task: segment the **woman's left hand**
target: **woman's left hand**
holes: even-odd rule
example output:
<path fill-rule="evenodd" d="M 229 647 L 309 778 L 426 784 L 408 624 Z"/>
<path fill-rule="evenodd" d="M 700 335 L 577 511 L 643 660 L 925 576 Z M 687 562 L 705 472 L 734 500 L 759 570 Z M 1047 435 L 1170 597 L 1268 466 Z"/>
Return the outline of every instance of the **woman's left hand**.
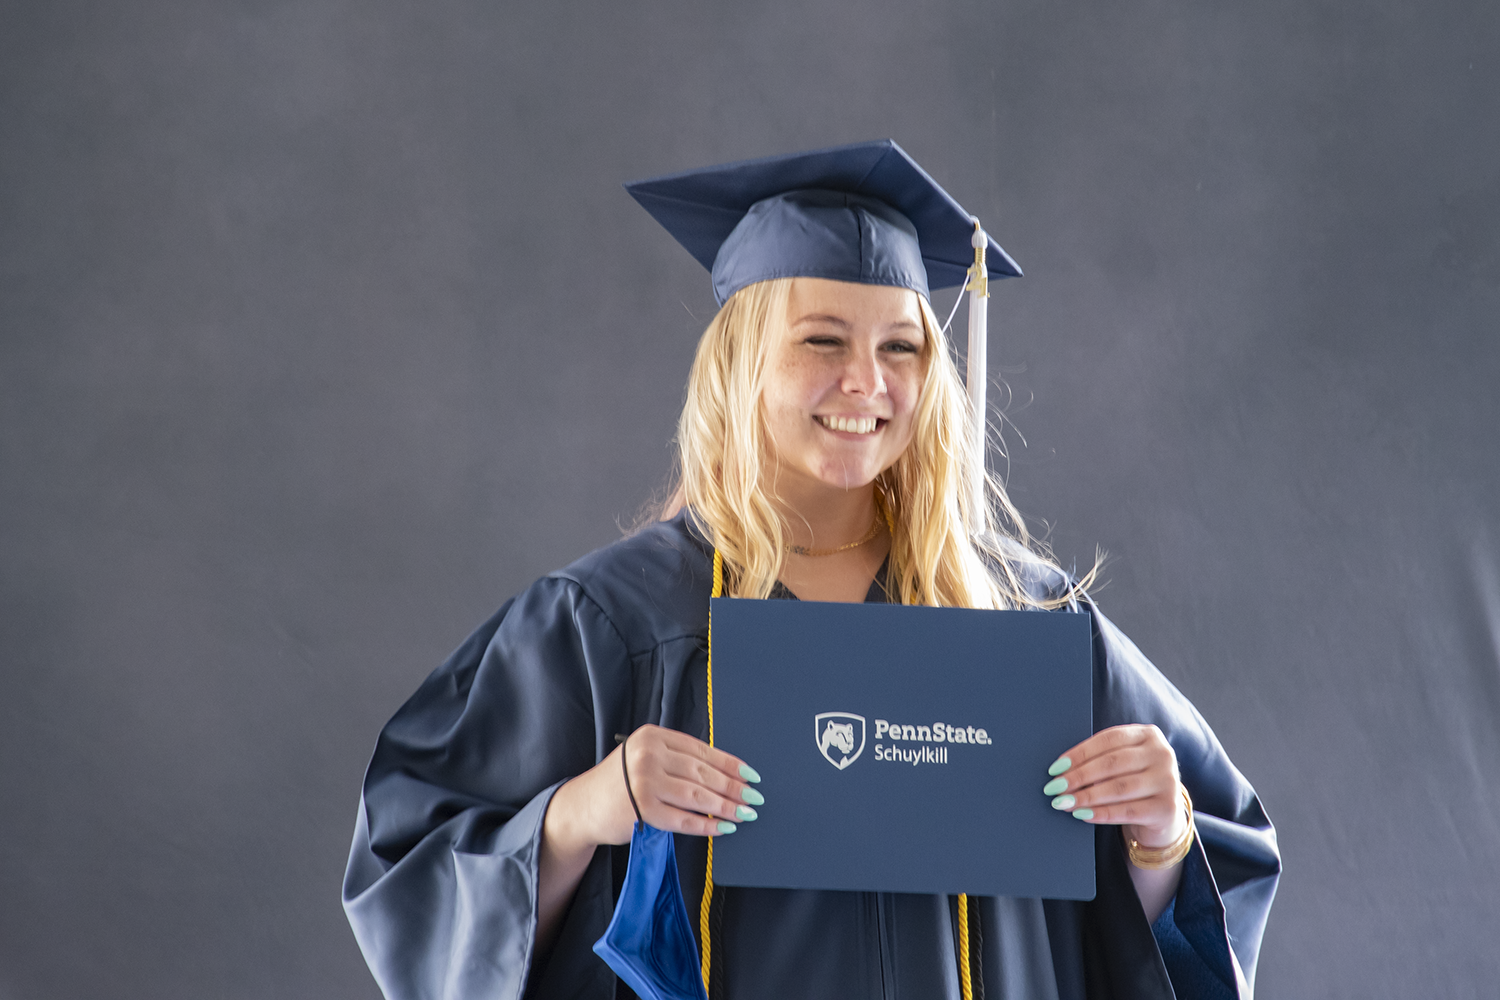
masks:
<path fill-rule="evenodd" d="M 1124 835 L 1149 848 L 1167 847 L 1180 839 L 1187 821 L 1175 753 L 1157 725 L 1123 725 L 1105 729 L 1065 752 L 1048 770 L 1052 777 L 1042 791 L 1052 797 L 1052 806 L 1090 824 L 1108 824 L 1124 826 Z"/>

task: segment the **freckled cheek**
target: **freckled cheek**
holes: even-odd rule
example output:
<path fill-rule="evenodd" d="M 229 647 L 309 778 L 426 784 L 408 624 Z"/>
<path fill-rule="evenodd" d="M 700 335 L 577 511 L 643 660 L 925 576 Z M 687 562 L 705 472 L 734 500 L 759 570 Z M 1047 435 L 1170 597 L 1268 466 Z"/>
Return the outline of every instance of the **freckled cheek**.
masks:
<path fill-rule="evenodd" d="M 777 384 L 767 390 L 767 398 L 774 398 L 777 402 L 777 408 L 787 413 L 795 410 L 804 415 L 816 409 L 837 387 L 837 379 L 829 377 L 826 372 L 811 366 L 800 366 L 778 372 Z"/>
<path fill-rule="evenodd" d="M 783 398 L 779 400 L 766 399 L 763 412 L 772 450 L 783 461 L 794 460 L 816 441 L 816 430 L 805 409 L 797 402 Z"/>
<path fill-rule="evenodd" d="M 908 449 L 915 437 L 915 419 L 913 400 L 902 400 L 902 405 L 895 406 L 891 423 L 888 428 L 889 432 L 886 436 L 886 444 L 891 460 Z"/>
<path fill-rule="evenodd" d="M 888 389 L 893 411 L 893 419 L 909 423 L 913 420 L 916 406 L 920 392 L 920 387 L 915 384 L 907 384 L 911 381 L 904 378 L 888 383 Z"/>

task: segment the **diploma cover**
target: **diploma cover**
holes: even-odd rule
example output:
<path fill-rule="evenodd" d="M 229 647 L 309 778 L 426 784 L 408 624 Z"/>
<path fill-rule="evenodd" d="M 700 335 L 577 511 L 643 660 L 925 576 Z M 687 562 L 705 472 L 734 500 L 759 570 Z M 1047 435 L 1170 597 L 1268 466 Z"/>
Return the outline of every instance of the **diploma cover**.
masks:
<path fill-rule="evenodd" d="M 1092 734 L 1092 624 L 1086 614 L 720 598 L 712 600 L 712 657 L 715 743 L 758 769 L 766 801 L 757 819 L 714 841 L 714 880 L 721 885 L 1089 899 L 1094 897 L 1094 827 L 1053 808 L 1041 789 L 1057 756 Z"/>

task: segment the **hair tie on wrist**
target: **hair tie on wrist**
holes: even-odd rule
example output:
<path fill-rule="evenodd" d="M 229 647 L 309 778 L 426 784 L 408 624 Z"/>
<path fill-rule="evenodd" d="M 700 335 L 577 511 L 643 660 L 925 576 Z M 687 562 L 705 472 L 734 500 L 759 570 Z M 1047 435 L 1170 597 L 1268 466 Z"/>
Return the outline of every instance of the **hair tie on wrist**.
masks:
<path fill-rule="evenodd" d="M 622 747 L 621 758 L 625 785 L 629 799 L 638 821 L 643 826 L 645 825 L 632 789 L 626 758 L 627 750 L 628 734 L 614 734 L 615 741 Z"/>
<path fill-rule="evenodd" d="M 1163 848 L 1148 848 L 1140 846 L 1137 840 L 1127 837 L 1128 854 L 1131 864 L 1138 868 L 1148 870 L 1157 870 L 1169 868 L 1181 862 L 1188 854 L 1195 835 L 1194 815 L 1192 801 L 1185 787 L 1180 785 L 1182 798 L 1186 807 L 1187 819 L 1185 830 L 1176 842 Z"/>

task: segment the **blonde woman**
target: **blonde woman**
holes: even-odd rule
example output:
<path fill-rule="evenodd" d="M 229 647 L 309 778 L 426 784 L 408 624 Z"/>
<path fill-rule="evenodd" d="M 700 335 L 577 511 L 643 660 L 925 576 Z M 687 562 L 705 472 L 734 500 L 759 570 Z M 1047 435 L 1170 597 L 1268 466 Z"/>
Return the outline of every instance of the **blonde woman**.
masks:
<path fill-rule="evenodd" d="M 1059 997 L 1249 997 L 1261 935 L 1280 869 L 1272 829 L 1256 798 L 1195 710 L 1034 545 L 997 483 L 984 510 L 973 508 L 965 397 L 927 291 L 963 276 L 970 220 L 899 148 L 887 141 L 711 169 L 636 185 L 631 192 L 712 270 L 721 308 L 700 341 L 677 434 L 680 488 L 666 518 L 541 580 L 507 603 L 428 679 L 383 731 L 368 772 L 344 889 L 345 907 L 370 966 L 387 997 L 616 997 L 624 987 L 591 949 L 610 921 L 636 819 L 674 834 L 683 894 L 694 903 L 703 895 L 705 836 L 727 836 L 775 805 L 751 762 L 706 744 L 705 642 L 715 550 L 722 561 L 725 594 L 742 598 L 862 601 L 1086 613 L 1094 618 L 1095 736 L 1059 754 L 1037 791 L 1095 831 L 1097 897 L 1090 902 L 981 898 L 967 906 L 972 981 L 959 982 L 955 907 L 949 896 L 716 888 L 707 902 L 714 932 L 710 997 Z M 1001 249 L 991 245 L 993 276 L 1019 273 Z"/>

